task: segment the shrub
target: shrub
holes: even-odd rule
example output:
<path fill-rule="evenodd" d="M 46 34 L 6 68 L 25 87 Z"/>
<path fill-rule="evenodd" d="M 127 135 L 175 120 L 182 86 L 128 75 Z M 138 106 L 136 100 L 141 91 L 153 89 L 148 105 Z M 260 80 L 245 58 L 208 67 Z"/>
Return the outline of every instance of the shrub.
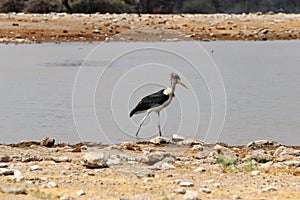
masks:
<path fill-rule="evenodd" d="M 13 12 L 21 12 L 23 8 L 24 4 L 24 0 L 3 0 L 1 1 L 0 2 L 0 12 L 4 13 Z"/>
<path fill-rule="evenodd" d="M 29 0 L 25 3 L 24 12 L 35 13 L 42 13 L 57 12 L 61 12 L 63 9 L 61 2 L 58 0 L 51 0 L 53 1 L 45 0 Z"/>

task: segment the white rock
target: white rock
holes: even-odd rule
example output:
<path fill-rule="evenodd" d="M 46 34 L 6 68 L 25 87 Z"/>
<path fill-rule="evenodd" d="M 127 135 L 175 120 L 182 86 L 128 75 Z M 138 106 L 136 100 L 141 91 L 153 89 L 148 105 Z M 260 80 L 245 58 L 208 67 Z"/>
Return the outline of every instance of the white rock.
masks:
<path fill-rule="evenodd" d="M 172 137 L 172 142 L 177 142 L 185 140 L 186 138 L 183 136 L 175 134 L 173 134 Z"/>
<path fill-rule="evenodd" d="M 205 172 L 206 170 L 206 169 L 202 167 L 199 167 L 194 170 L 192 171 L 195 173 L 201 172 Z"/>
<path fill-rule="evenodd" d="M 214 183 L 213 185 L 218 188 L 220 188 L 221 187 L 221 183 Z"/>
<path fill-rule="evenodd" d="M 193 182 L 183 181 L 179 183 L 180 186 L 187 187 L 193 187 L 194 186 Z"/>
<path fill-rule="evenodd" d="M 2 168 L 0 168 L 0 176 L 5 175 L 3 176 L 10 175 L 14 175 L 14 170 L 10 169 Z"/>
<path fill-rule="evenodd" d="M 198 192 L 187 190 L 189 191 L 186 191 L 185 195 L 183 197 L 184 200 L 200 200 L 200 196 Z"/>
<path fill-rule="evenodd" d="M 161 169 L 166 170 L 171 169 L 175 169 L 175 167 L 173 165 L 166 162 L 163 162 L 161 165 Z"/>
<path fill-rule="evenodd" d="M 233 200 L 240 199 L 242 198 L 237 194 L 236 194 L 234 195 L 233 196 Z"/>
<path fill-rule="evenodd" d="M 173 191 L 173 193 L 178 194 L 185 194 L 186 192 L 187 191 L 183 188 L 174 188 Z"/>
<path fill-rule="evenodd" d="M 48 182 L 47 184 L 43 185 L 42 184 L 42 188 L 51 188 L 58 187 L 58 184 L 55 182 Z"/>
<path fill-rule="evenodd" d="M 13 179 L 17 182 L 22 182 L 20 181 L 24 180 L 24 178 L 22 174 L 19 170 L 14 170 L 14 174 Z"/>
<path fill-rule="evenodd" d="M 260 175 L 261 173 L 261 171 L 257 170 L 255 170 L 251 172 L 251 175 Z"/>
<path fill-rule="evenodd" d="M 204 182 L 208 183 L 212 183 L 216 180 L 212 179 L 208 179 L 210 180 L 207 180 Z"/>
<path fill-rule="evenodd" d="M 43 168 L 37 165 L 34 165 L 30 167 L 29 170 L 32 171 L 42 171 L 43 169 Z"/>
<path fill-rule="evenodd" d="M 85 194 L 84 190 L 79 190 L 75 193 L 79 196 L 81 196 L 85 195 Z"/>
<path fill-rule="evenodd" d="M 159 136 L 158 136 L 156 137 L 155 137 L 151 139 L 150 138 L 150 143 L 157 144 L 165 144 L 170 143 L 170 140 L 167 138 Z"/>
<path fill-rule="evenodd" d="M 277 187 L 275 186 L 270 186 L 265 188 L 264 189 L 263 187 L 262 192 L 272 191 L 276 191 L 277 189 Z"/>
<path fill-rule="evenodd" d="M 201 190 L 200 191 L 205 193 L 209 193 L 208 194 L 212 192 L 211 190 L 205 187 L 203 187 L 199 189 Z"/>

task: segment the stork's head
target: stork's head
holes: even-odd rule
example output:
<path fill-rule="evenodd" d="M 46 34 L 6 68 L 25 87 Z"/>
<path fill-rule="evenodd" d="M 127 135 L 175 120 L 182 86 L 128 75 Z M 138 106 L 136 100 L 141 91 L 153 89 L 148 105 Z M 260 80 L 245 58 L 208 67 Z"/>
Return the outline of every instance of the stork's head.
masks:
<path fill-rule="evenodd" d="M 176 73 L 171 73 L 171 83 L 175 84 L 179 84 L 188 89 L 188 87 L 186 85 L 180 78 Z"/>

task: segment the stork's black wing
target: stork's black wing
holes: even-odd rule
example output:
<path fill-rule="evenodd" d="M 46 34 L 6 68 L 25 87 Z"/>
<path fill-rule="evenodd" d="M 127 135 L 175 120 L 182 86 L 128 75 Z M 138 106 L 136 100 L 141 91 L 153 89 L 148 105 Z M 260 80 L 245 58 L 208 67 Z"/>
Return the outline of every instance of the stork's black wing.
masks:
<path fill-rule="evenodd" d="M 169 99 L 169 95 L 167 95 L 163 93 L 164 89 L 161 90 L 155 93 L 149 95 L 143 98 L 142 99 L 138 104 L 130 113 L 130 117 L 134 114 L 139 111 L 145 111 L 151 108 L 156 107 L 163 104 L 165 102 Z"/>

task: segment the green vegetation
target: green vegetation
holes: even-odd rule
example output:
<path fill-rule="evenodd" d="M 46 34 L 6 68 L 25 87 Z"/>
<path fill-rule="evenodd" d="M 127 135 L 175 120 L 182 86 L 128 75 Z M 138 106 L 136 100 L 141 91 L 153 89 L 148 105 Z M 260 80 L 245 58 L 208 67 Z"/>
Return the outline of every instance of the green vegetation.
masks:
<path fill-rule="evenodd" d="M 57 199 L 57 196 L 53 195 L 52 193 L 46 194 L 46 193 L 41 191 L 38 189 L 37 189 L 32 192 L 32 196 L 38 199 L 42 199 L 47 200 Z"/>
<path fill-rule="evenodd" d="M 233 172 L 236 168 L 237 163 L 236 159 L 229 158 L 223 157 L 218 157 L 216 161 L 220 166 L 221 170 L 226 173 Z"/>
<path fill-rule="evenodd" d="M 103 13 L 133 13 L 131 12 L 140 13 L 159 13 L 163 14 L 172 13 L 238 13 L 261 12 L 268 12 L 270 11 L 275 12 L 296 13 L 300 13 L 300 0 L 0 0 L 0 12 L 15 12 L 38 13 L 60 12 L 79 13 L 94 13 L 98 12 Z"/>

